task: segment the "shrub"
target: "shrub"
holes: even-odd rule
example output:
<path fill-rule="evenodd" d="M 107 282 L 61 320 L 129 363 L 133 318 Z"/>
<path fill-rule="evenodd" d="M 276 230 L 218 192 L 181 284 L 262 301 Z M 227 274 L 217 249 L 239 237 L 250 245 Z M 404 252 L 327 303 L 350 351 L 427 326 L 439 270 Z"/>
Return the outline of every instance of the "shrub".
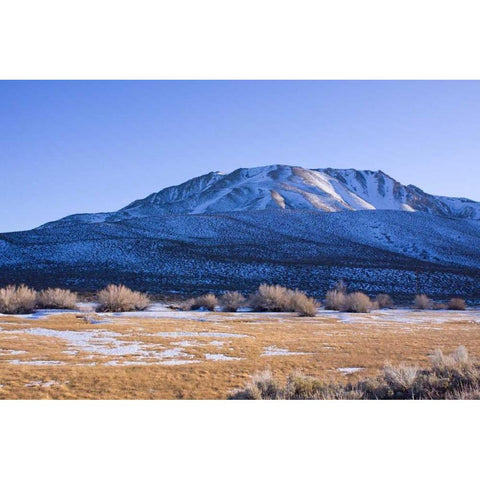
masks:
<path fill-rule="evenodd" d="M 465 310 L 466 308 L 466 303 L 464 299 L 458 298 L 451 298 L 448 304 L 448 309 L 451 310 Z"/>
<path fill-rule="evenodd" d="M 467 350 L 464 346 L 459 346 L 452 354 L 448 355 L 444 355 L 442 351 L 437 349 L 431 356 L 431 361 L 433 368 L 436 373 L 441 374 L 453 370 L 460 370 L 471 365 Z"/>
<path fill-rule="evenodd" d="M 394 307 L 394 303 L 390 295 L 386 294 L 378 294 L 375 299 L 375 301 L 378 305 L 378 308 L 382 309 L 387 308 L 392 308 Z"/>
<path fill-rule="evenodd" d="M 253 310 L 258 311 L 285 312 L 289 312 L 294 311 L 292 300 L 293 291 L 278 285 L 272 285 L 262 284 L 254 294 L 250 298 L 249 303 Z"/>
<path fill-rule="evenodd" d="M 384 374 L 384 378 L 389 386 L 395 391 L 400 391 L 408 393 L 411 393 L 412 397 L 414 394 L 414 389 L 418 374 L 418 370 L 416 367 L 401 365 L 397 367 L 385 366 L 383 374 Z"/>
<path fill-rule="evenodd" d="M 331 290 L 326 293 L 325 304 L 325 308 L 329 310 L 334 310 L 339 311 L 344 309 L 346 300 L 346 295 L 342 292 L 335 290 Z"/>
<path fill-rule="evenodd" d="M 97 309 L 99 311 L 112 312 L 119 312 L 139 310 L 145 310 L 150 305 L 150 301 L 147 295 L 136 291 L 133 291 L 123 285 L 115 285 L 111 284 L 97 294 L 99 305 Z"/>
<path fill-rule="evenodd" d="M 272 400 L 281 398 L 282 392 L 270 371 L 265 371 L 253 375 L 251 379 L 243 389 L 239 389 L 233 392 L 229 398 L 232 399 L 253 400 L 268 399 Z"/>
<path fill-rule="evenodd" d="M 24 285 L 20 285 L 19 287 L 12 285 L 7 286 L 7 287 L 0 289 L 0 313 L 9 314 L 18 314 L 31 313 L 34 309 L 36 301 L 36 294 L 34 290 Z"/>
<path fill-rule="evenodd" d="M 344 310 L 348 312 L 365 313 L 369 312 L 373 307 L 373 305 L 369 297 L 365 294 L 361 292 L 355 292 L 347 295 L 345 301 L 344 306 Z"/>
<path fill-rule="evenodd" d="M 75 308 L 77 301 L 77 295 L 69 290 L 62 289 L 58 288 L 49 288 L 38 293 L 37 298 L 37 303 L 39 307 L 44 308 L 54 308 L 52 309 L 62 308 L 71 309 Z"/>
<path fill-rule="evenodd" d="M 218 301 L 216 296 L 212 294 L 206 294 L 201 296 L 200 296 L 190 300 L 187 304 L 190 305 L 190 310 L 196 310 L 202 308 L 204 308 L 212 312 L 218 304 Z"/>
<path fill-rule="evenodd" d="M 308 296 L 302 292 L 297 290 L 293 293 L 291 297 L 292 307 L 294 311 L 299 313 L 302 317 L 313 317 L 315 316 L 320 305 L 314 298 Z"/>
<path fill-rule="evenodd" d="M 422 309 L 420 310 L 428 309 L 432 308 L 432 302 L 430 298 L 426 295 L 424 294 L 419 294 L 421 295 L 416 295 L 414 301 L 414 307 L 417 309 Z"/>
<path fill-rule="evenodd" d="M 370 377 L 353 384 L 335 383 L 328 384 L 317 378 L 296 373 L 290 375 L 284 385 L 276 382 L 270 372 L 256 375 L 243 389 L 235 391 L 229 398 L 269 399 L 480 399 L 480 365 L 472 361 L 469 357 L 465 347 L 458 347 L 451 355 L 445 355 L 440 351 L 436 351 L 432 356 L 432 366 L 422 370 L 414 366 L 401 365 L 396 367 L 386 366 L 381 374 L 375 377 Z"/>
<path fill-rule="evenodd" d="M 222 295 L 219 302 L 222 307 L 224 311 L 235 312 L 244 304 L 246 300 L 244 296 L 240 292 L 234 291 L 229 291 Z"/>
<path fill-rule="evenodd" d="M 262 284 L 254 294 L 250 296 L 249 303 L 252 309 L 256 311 L 285 312 L 297 312 L 302 316 L 315 316 L 319 304 L 313 298 L 309 297 L 304 293 L 298 290 L 294 290 L 278 285 L 270 285 Z"/>

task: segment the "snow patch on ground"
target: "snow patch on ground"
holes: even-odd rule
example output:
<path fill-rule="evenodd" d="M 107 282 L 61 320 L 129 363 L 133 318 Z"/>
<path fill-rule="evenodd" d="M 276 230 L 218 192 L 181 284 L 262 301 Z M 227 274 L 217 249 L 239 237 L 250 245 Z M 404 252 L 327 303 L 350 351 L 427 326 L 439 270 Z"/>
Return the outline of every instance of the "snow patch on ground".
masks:
<path fill-rule="evenodd" d="M 45 381 L 47 382 L 39 381 L 33 381 L 31 382 L 24 385 L 24 386 L 28 388 L 31 387 L 40 387 L 45 388 L 50 387 L 54 385 L 59 385 L 59 382 L 53 381 Z"/>
<path fill-rule="evenodd" d="M 345 375 L 347 375 L 355 373 L 364 369 L 363 367 L 341 367 L 343 368 L 338 368 L 337 370 Z"/>
<path fill-rule="evenodd" d="M 302 355 L 310 355 L 313 353 L 303 352 L 294 352 L 290 351 L 286 348 L 280 348 L 274 345 L 272 346 L 265 347 L 263 352 L 260 356 L 281 356 Z"/>
<path fill-rule="evenodd" d="M 214 332 L 197 332 L 175 331 L 170 332 L 158 332 L 154 334 L 150 334 L 150 336 L 158 336 L 166 338 L 189 337 L 202 337 L 225 338 L 237 338 L 248 337 L 248 335 L 232 333 Z"/>
<path fill-rule="evenodd" d="M 242 360 L 242 358 L 236 357 L 230 357 L 223 354 L 212 354 L 208 353 L 204 355 L 206 360 L 219 361 L 227 361 L 238 360 Z"/>
<path fill-rule="evenodd" d="M 10 364 L 23 365 L 61 365 L 65 364 L 64 362 L 51 360 L 20 360 L 16 359 L 14 360 L 10 360 L 9 362 Z"/>
<path fill-rule="evenodd" d="M 27 353 L 26 351 L 18 350 L 10 350 L 0 349 L 0 356 L 4 356 L 17 355 L 25 354 Z"/>

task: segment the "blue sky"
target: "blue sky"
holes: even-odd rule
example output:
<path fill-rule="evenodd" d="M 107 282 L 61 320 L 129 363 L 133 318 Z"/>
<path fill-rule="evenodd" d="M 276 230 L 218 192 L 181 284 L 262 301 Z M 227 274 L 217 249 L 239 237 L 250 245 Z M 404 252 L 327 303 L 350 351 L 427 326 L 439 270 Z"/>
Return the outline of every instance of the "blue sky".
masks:
<path fill-rule="evenodd" d="M 382 170 L 403 183 L 412 183 L 430 193 L 452 196 L 464 196 L 480 201 L 478 183 L 480 176 L 480 82 L 438 81 L 181 81 L 1 81 L 0 86 L 0 156 L 1 174 L 0 203 L 0 232 L 27 229 L 72 213 L 116 210 L 155 191 L 213 170 L 228 172 L 237 168 L 282 163 L 316 168 L 329 167 Z"/>

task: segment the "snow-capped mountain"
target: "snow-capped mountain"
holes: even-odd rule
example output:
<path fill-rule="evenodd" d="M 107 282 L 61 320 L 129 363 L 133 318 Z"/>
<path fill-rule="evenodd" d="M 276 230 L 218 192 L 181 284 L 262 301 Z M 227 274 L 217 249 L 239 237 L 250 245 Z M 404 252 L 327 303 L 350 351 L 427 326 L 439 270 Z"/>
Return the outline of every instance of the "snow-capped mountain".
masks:
<path fill-rule="evenodd" d="M 71 288 L 93 290 L 112 282 L 122 282 L 140 289 L 154 291 L 220 291 L 228 289 L 252 290 L 262 282 L 278 283 L 320 294 L 340 278 L 345 279 L 352 289 L 409 296 L 419 291 L 435 296 L 460 295 L 480 299 L 480 204 L 470 200 L 433 196 L 412 185 L 404 186 L 382 172 L 329 169 L 309 169 L 279 165 L 240 170 L 227 174 L 213 172 L 138 200 L 116 212 L 73 215 L 30 231 L 0 234 L 0 284 L 27 283 L 36 286 L 67 286 Z"/>
<path fill-rule="evenodd" d="M 68 220 L 88 222 L 117 221 L 135 217 L 144 217 L 163 214 L 208 214 L 228 212 L 267 210 L 313 210 L 323 212 L 374 210 L 420 211 L 450 217 L 480 219 L 480 203 L 460 198 L 452 198 L 429 195 L 413 185 L 404 186 L 381 171 L 362 171 L 350 169 L 307 169 L 300 167 L 281 165 L 263 167 L 238 169 L 228 174 L 213 172 L 190 180 L 180 185 L 167 188 L 136 201 L 116 212 L 103 214 L 69 216 Z"/>

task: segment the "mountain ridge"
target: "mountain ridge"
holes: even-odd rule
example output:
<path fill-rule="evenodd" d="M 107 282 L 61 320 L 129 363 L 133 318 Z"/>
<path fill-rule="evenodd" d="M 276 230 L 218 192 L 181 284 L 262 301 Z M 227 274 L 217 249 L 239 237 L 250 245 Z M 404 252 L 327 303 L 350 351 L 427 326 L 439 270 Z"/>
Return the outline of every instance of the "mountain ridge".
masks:
<path fill-rule="evenodd" d="M 178 185 L 168 187 L 137 200 L 114 212 L 69 215 L 58 221 L 77 221 L 90 223 L 119 221 L 129 218 L 171 214 L 194 214 L 265 210 L 312 210 L 328 212 L 374 210 L 419 211 L 454 218 L 480 219 L 480 203 L 466 198 L 431 195 L 415 185 L 404 185 L 382 171 L 327 168 L 308 169 L 296 166 L 274 164 L 269 166 L 237 169 L 229 173 L 213 171 L 186 181 Z"/>
<path fill-rule="evenodd" d="M 279 283 L 292 288 L 299 288 L 319 296 L 339 279 L 344 279 L 352 290 L 360 290 L 373 294 L 383 292 L 405 298 L 421 292 L 441 299 L 457 295 L 480 300 L 480 203 L 465 199 L 433 196 L 412 185 L 403 185 L 381 171 L 345 169 L 305 169 L 301 167 L 271 165 L 252 169 L 238 169 L 230 173 L 212 172 L 137 200 L 116 212 L 73 215 L 28 231 L 0 234 L 0 284 L 25 283 L 40 288 L 60 286 L 89 291 L 104 287 L 107 283 L 124 283 L 132 287 L 153 292 L 197 292 L 234 290 L 253 291 L 261 282 Z"/>

